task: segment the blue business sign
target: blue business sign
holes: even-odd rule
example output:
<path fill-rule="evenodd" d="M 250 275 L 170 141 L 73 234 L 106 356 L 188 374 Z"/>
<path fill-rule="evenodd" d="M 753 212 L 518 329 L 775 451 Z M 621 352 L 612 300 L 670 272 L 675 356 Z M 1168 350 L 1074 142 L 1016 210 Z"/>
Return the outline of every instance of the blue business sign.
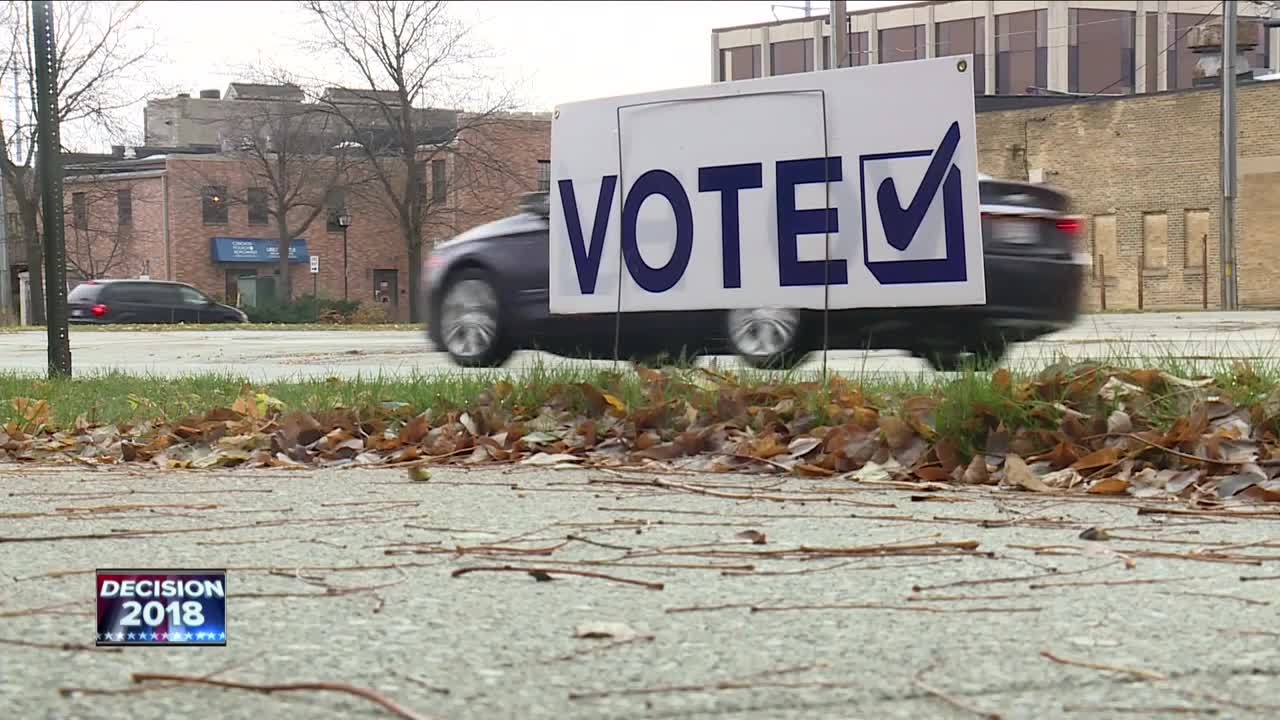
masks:
<path fill-rule="evenodd" d="M 273 239 L 218 237 L 213 237 L 211 241 L 211 256 L 214 263 L 265 263 L 278 262 L 279 258 L 278 241 Z M 306 240 L 296 239 L 291 241 L 289 249 L 289 263 L 306 263 L 309 258 Z"/>
<path fill-rule="evenodd" d="M 977 152 L 970 58 L 948 57 L 789 75 L 565 104 L 558 108 L 552 130 L 552 184 L 550 236 L 550 310 L 555 314 L 779 307 L 821 309 L 980 305 L 986 301 L 978 190 Z"/>

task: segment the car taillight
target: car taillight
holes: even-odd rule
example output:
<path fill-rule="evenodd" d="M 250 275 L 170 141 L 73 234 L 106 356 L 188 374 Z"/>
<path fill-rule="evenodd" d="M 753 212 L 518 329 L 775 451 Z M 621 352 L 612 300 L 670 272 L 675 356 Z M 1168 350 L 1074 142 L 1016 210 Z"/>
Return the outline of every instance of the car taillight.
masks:
<path fill-rule="evenodd" d="M 93 306 L 92 305 L 91 310 L 92 314 L 97 317 L 101 317 L 105 315 L 108 311 L 108 307 L 104 304 L 97 304 Z"/>
<path fill-rule="evenodd" d="M 1070 234 L 1078 233 L 1082 228 L 1082 224 L 1078 218 L 1065 218 L 1057 220 L 1056 225 L 1057 229 Z"/>

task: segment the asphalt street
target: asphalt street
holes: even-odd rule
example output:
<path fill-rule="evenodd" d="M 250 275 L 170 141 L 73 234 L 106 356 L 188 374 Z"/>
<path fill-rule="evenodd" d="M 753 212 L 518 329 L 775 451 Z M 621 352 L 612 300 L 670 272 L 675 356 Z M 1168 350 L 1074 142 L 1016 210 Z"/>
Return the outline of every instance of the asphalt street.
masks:
<path fill-rule="evenodd" d="M 935 492 L 894 489 L 842 481 L 730 476 L 628 475 L 529 468 L 435 469 L 430 481 L 413 483 L 402 470 L 136 472 L 0 465 L 0 706 L 10 718 L 172 719 L 186 714 L 224 718 L 390 718 L 394 715 L 365 698 L 315 690 L 271 694 L 190 684 L 131 683 L 131 673 L 177 673 L 236 683 L 331 682 L 368 688 L 423 717 L 449 720 L 617 718 L 1058 718 L 1277 717 L 1280 646 L 1275 621 L 1280 516 L 1212 518 L 1138 512 L 1139 502 L 956 488 Z M 130 566 L 228 568 L 228 645 L 221 648 L 93 648 L 93 568 Z M 550 568 L 549 582 L 520 571 L 453 571 L 484 567 Z M 612 639 L 575 636 L 603 622 Z M 1104 527 L 1111 540 L 1082 540 L 1083 530 Z M 657 478 L 686 488 L 619 484 Z M 555 569 L 594 572 L 609 578 L 556 574 Z"/>
<path fill-rule="evenodd" d="M 302 376 L 408 375 L 458 371 L 444 354 L 435 350 L 421 331 L 183 331 L 179 330 L 102 332 L 72 329 L 73 365 L 80 371 L 115 369 L 172 375 L 202 372 L 234 373 L 265 381 Z M 1201 312 L 1091 315 L 1084 317 L 1072 328 L 1012 349 L 1005 364 L 1048 364 L 1063 354 L 1073 358 L 1087 357 L 1137 361 L 1176 358 L 1210 362 L 1223 358 L 1272 358 L 1280 333 L 1280 312 Z M 928 368 L 923 362 L 898 352 L 835 351 L 828 354 L 828 366 L 843 372 L 884 373 L 916 373 Z M 47 363 L 43 332 L 0 333 L 0 370 L 42 373 Z M 540 353 L 518 353 L 508 365 L 515 369 L 570 361 Z M 737 364 L 734 358 L 702 358 L 703 363 Z M 821 359 L 816 353 L 806 366 L 816 370 Z"/>

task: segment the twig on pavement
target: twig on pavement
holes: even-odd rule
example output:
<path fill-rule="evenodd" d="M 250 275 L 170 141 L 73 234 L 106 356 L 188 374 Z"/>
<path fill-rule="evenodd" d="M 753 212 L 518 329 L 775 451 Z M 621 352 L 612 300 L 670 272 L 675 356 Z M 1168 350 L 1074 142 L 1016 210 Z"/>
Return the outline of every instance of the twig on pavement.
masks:
<path fill-rule="evenodd" d="M 1188 596 L 1210 597 L 1209 598 L 1232 600 L 1252 605 L 1261 606 L 1267 606 L 1272 603 L 1268 601 L 1237 596 L 1227 593 L 1203 592 L 1183 591 L 1178 593 L 1164 592 L 1158 594 L 1165 595 Z"/>
<path fill-rule="evenodd" d="M 664 590 L 664 584 L 660 582 L 653 582 L 620 577 L 596 572 L 559 568 L 537 567 L 525 567 L 506 565 L 502 566 L 480 566 L 455 569 L 451 574 L 453 578 L 475 572 L 519 572 L 532 575 L 536 578 L 540 576 L 549 576 L 558 574 L 569 575 L 599 579 L 644 587 L 648 589 L 657 590 Z"/>
<path fill-rule="evenodd" d="M 648 642 L 654 640 L 655 636 L 651 634 L 646 634 L 633 637 L 615 640 L 601 645 L 585 648 L 559 656 L 546 658 L 541 662 L 554 662 L 567 661 L 580 657 L 597 653 L 631 643 L 642 642 Z"/>
<path fill-rule="evenodd" d="M 426 720 L 426 716 L 418 714 L 398 704 L 373 690 L 344 683 L 324 682 L 314 682 L 264 685 L 211 679 L 206 677 L 159 673 L 133 673 L 132 678 L 135 683 L 142 683 L 149 680 L 202 684 L 225 688 L 249 690 L 266 694 L 282 692 L 313 690 L 339 692 L 354 695 L 378 704 L 399 717 L 409 720 Z"/>
<path fill-rule="evenodd" d="M 1118 561 L 1112 561 L 1103 564 L 1073 571 L 1040 573 L 1039 574 L 1003 577 L 962 580 L 930 585 L 913 585 L 912 592 L 918 592 L 964 586 L 985 585 L 1018 582 L 1043 578 L 1076 575 L 1103 569 L 1115 565 Z"/>
<path fill-rule="evenodd" d="M 992 713 L 982 710 L 943 691 L 925 682 L 922 678 L 923 674 L 931 670 L 932 666 L 918 671 L 913 677 L 913 684 L 920 689 L 932 696 L 958 709 L 972 713 L 988 720 L 1002 720 L 1002 716 L 997 713 Z"/>
<path fill-rule="evenodd" d="M 1204 576 L 1198 577 L 1151 578 L 1116 580 L 1081 581 L 1047 582 L 1027 585 L 1029 589 L 1035 590 L 1062 587 L 1095 587 L 1155 584 L 1190 581 L 1206 579 Z"/>
<path fill-rule="evenodd" d="M 751 612 L 773 612 L 807 610 L 857 610 L 862 609 L 938 613 L 994 613 L 1039 612 L 1045 608 L 1039 607 L 990 607 L 968 608 L 942 608 L 927 606 L 918 606 L 872 603 L 849 603 L 845 604 L 810 604 L 775 606 L 751 606 Z"/>
<path fill-rule="evenodd" d="M 1110 672 L 1117 672 L 1131 675 L 1138 678 L 1149 680 L 1165 680 L 1166 676 L 1158 672 L 1141 669 L 1130 668 L 1062 658 L 1047 650 L 1042 650 L 1040 654 L 1047 659 L 1060 664 Z"/>

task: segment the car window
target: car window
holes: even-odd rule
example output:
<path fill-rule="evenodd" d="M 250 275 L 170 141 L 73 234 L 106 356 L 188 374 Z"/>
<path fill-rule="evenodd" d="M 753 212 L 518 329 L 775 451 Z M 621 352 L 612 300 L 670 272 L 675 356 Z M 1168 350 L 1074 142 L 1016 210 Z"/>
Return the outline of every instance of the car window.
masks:
<path fill-rule="evenodd" d="M 201 306 L 209 304 L 211 300 L 201 292 L 193 288 L 183 286 L 179 286 L 178 289 L 182 304 L 187 305 Z"/>
<path fill-rule="evenodd" d="M 123 283 L 109 287 L 109 296 L 112 301 L 134 303 L 149 305 L 175 305 L 178 301 L 176 289 L 171 285 L 152 283 Z"/>
<path fill-rule="evenodd" d="M 76 286 L 68 295 L 68 302 L 91 302 L 96 298 L 102 290 L 104 286 L 97 284 L 89 284 L 83 283 Z"/>

